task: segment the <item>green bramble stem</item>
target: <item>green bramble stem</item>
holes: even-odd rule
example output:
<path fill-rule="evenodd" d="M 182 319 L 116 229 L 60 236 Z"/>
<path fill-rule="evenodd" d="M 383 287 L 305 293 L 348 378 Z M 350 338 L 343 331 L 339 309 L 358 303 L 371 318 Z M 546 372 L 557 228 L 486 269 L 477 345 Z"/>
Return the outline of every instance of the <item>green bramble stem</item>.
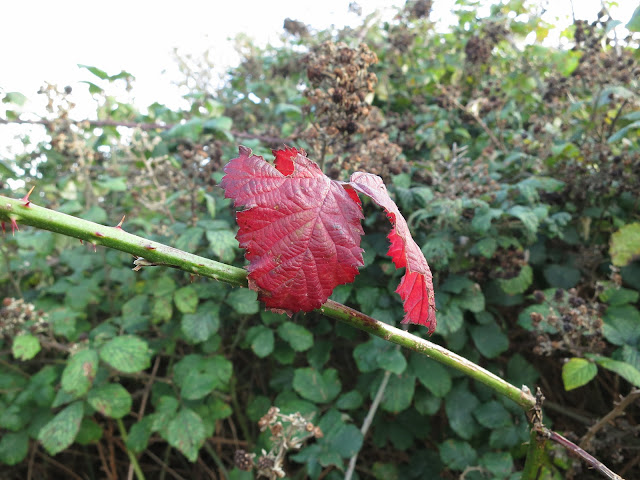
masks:
<path fill-rule="evenodd" d="M 245 270 L 198 256 L 125 232 L 121 228 L 105 226 L 84 220 L 35 205 L 26 199 L 14 199 L 0 195 L 0 220 L 6 223 L 13 220 L 19 224 L 28 225 L 77 238 L 90 243 L 119 250 L 137 257 L 135 261 L 136 268 L 151 265 L 161 265 L 176 268 L 191 274 L 206 276 L 236 286 L 248 287 Z M 382 322 L 329 299 L 318 311 L 324 315 L 347 323 L 352 326 L 417 352 L 458 370 L 488 386 L 498 393 L 509 398 L 526 410 L 535 407 L 535 399 L 527 388 L 519 389 L 499 377 L 464 358 L 438 345 Z"/>

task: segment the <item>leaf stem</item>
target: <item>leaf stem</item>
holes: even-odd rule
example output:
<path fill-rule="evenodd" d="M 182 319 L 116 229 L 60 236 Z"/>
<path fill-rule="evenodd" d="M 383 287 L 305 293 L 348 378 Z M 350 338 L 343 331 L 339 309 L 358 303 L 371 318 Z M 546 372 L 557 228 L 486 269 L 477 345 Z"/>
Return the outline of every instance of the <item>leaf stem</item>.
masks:
<path fill-rule="evenodd" d="M 132 466 L 138 480 L 145 480 L 145 477 L 135 455 L 131 451 L 126 445 L 126 442 L 128 434 L 124 425 L 121 418 L 117 418 L 116 421 L 123 443 Z"/>
<path fill-rule="evenodd" d="M 232 285 L 245 287 L 248 285 L 245 270 L 188 253 L 126 232 L 121 229 L 98 224 L 35 205 L 31 202 L 0 195 L 0 220 L 17 222 L 73 237 L 98 245 L 116 249 L 133 255 L 137 266 L 165 265 L 190 273 L 209 277 Z M 535 406 L 535 399 L 527 387 L 520 389 L 485 369 L 443 347 L 377 320 L 342 304 L 329 300 L 316 311 L 335 319 L 431 358 L 455 369 L 481 382 L 500 394 L 512 400 L 527 411 Z"/>

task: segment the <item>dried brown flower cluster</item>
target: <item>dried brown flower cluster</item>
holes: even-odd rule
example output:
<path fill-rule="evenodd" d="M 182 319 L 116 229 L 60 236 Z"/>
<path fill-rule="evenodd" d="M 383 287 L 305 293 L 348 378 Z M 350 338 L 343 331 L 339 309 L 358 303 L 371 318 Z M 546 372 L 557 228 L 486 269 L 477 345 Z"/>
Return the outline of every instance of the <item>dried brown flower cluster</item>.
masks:
<path fill-rule="evenodd" d="M 305 140 L 311 144 L 311 150 L 318 152 L 322 164 L 327 159 L 332 158 L 332 167 L 328 172 L 333 176 L 339 176 L 355 170 L 363 170 L 380 175 L 387 180 L 390 174 L 400 173 L 405 167 L 404 162 L 398 158 L 401 152 L 400 147 L 390 141 L 387 133 L 382 131 L 384 127 L 384 120 L 378 109 L 371 105 L 377 81 L 376 75 L 368 69 L 377 62 L 377 57 L 364 43 L 355 50 L 342 43 L 326 42 L 316 48 L 305 58 L 309 87 L 305 94 L 309 101 L 305 112 L 314 116 L 313 126 L 304 133 Z"/>
<path fill-rule="evenodd" d="M 541 304 L 548 305 L 549 310 L 547 315 L 536 312 L 531 313 L 531 318 L 536 332 L 536 345 L 533 350 L 537 355 L 549 356 L 556 352 L 567 352 L 575 356 L 582 356 L 586 353 L 600 353 L 606 346 L 602 336 L 602 314 L 605 306 L 594 299 L 588 301 L 579 296 L 576 289 L 565 290 L 557 289 L 552 298 L 547 298 L 543 292 L 539 291 L 534 292 L 534 298 Z M 549 333 L 548 327 L 552 327 L 555 333 Z"/>
<path fill-rule="evenodd" d="M 270 430 L 272 446 L 269 452 L 263 451 L 256 461 L 256 453 L 249 453 L 244 450 L 237 450 L 234 457 L 235 465 L 240 469 L 246 471 L 256 470 L 257 478 L 265 477 L 271 480 L 275 480 L 286 476 L 283 465 L 287 451 L 300 449 L 304 442 L 311 438 L 323 438 L 323 431 L 297 412 L 289 415 L 282 414 L 277 407 L 271 407 L 268 411 L 257 423 L 261 431 Z"/>
<path fill-rule="evenodd" d="M 0 309 L 0 338 L 4 336 L 10 337 L 14 337 L 18 334 L 27 330 L 33 333 L 40 333 L 47 329 L 48 325 L 47 320 L 47 314 L 41 311 L 36 310 L 34 305 L 27 303 L 22 299 L 17 299 L 8 297 L 3 299 Z M 26 324 L 29 324 L 28 328 Z"/>
<path fill-rule="evenodd" d="M 507 35 L 509 31 L 501 23 L 493 22 L 489 22 L 482 26 L 481 33 L 473 36 L 468 40 L 465 48 L 465 52 L 467 59 L 471 64 L 478 65 L 486 63 L 490 59 L 492 51 L 499 41 Z"/>

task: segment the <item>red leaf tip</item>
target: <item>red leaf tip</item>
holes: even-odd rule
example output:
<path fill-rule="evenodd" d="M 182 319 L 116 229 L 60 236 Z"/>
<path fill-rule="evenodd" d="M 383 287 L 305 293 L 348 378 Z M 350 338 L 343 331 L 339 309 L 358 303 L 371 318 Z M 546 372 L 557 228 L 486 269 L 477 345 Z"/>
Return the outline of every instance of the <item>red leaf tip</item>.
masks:
<path fill-rule="evenodd" d="M 299 150 L 293 147 L 289 147 L 285 145 L 283 150 L 271 150 L 275 157 L 275 166 L 278 171 L 285 176 L 291 176 L 294 172 L 295 168 L 293 159 L 299 155 L 306 157 L 305 151 L 301 149 Z"/>

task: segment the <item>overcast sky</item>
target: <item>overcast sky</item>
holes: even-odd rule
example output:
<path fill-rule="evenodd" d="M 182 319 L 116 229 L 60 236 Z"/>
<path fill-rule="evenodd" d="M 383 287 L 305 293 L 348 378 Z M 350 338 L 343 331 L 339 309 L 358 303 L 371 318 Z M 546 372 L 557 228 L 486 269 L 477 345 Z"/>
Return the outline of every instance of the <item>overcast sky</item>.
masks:
<path fill-rule="evenodd" d="M 362 20 L 348 10 L 350 0 L 323 0 L 319 1 L 289 0 L 231 0 L 219 1 L 111 0 L 107 2 L 95 2 L 84 0 L 51 1 L 47 0 L 9 0 L 2 2 L 0 17 L 0 92 L 19 91 L 35 101 L 28 109 L 38 109 L 36 92 L 45 81 L 74 88 L 74 96 L 80 107 L 77 113 L 83 115 L 82 102 L 89 100 L 87 86 L 77 82 L 92 78 L 89 73 L 78 68 L 77 64 L 93 65 L 113 74 L 125 69 L 136 77 L 134 95 L 139 107 L 158 101 L 176 107 L 181 94 L 171 81 L 181 78 L 171 53 L 174 46 L 183 52 L 198 54 L 210 49 L 220 73 L 236 59 L 229 39 L 242 31 L 262 43 L 277 41 L 282 33 L 283 20 L 288 17 L 300 20 L 319 29 L 333 25 L 358 24 Z M 365 14 L 380 9 L 388 18 L 394 12 L 392 5 L 403 5 L 405 0 L 361 0 L 360 4 Z M 593 19 L 600 8 L 600 0 L 574 0 L 577 17 Z M 550 21 L 571 14 L 571 1 L 555 0 L 548 3 L 549 13 L 546 18 Z M 435 0 L 432 18 L 446 21 L 455 0 Z M 612 13 L 626 24 L 638 2 L 631 0 L 619 0 L 622 6 Z"/>

